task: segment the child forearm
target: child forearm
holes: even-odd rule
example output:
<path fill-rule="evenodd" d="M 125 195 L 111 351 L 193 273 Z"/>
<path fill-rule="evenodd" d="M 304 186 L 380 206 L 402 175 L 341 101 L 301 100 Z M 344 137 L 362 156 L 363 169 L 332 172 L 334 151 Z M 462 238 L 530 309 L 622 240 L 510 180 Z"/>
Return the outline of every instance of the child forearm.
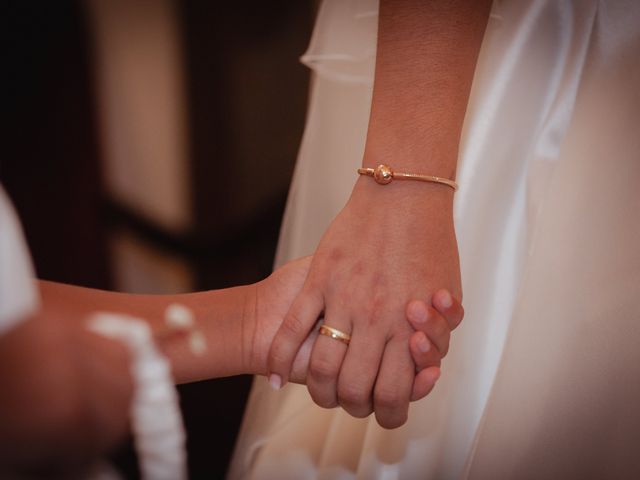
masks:
<path fill-rule="evenodd" d="M 40 281 L 43 314 L 61 319 L 73 327 L 83 328 L 89 315 L 98 311 L 121 313 L 148 321 L 153 332 L 157 334 L 159 346 L 171 362 L 174 377 L 177 383 L 248 373 L 247 359 L 249 355 L 245 340 L 251 333 L 253 326 L 252 298 L 254 290 L 252 285 L 212 291 L 174 295 L 136 295 L 97 290 L 50 282 Z M 196 355 L 189 350 L 187 341 L 179 335 L 171 336 L 165 322 L 165 312 L 168 306 L 175 303 L 185 306 L 194 313 L 195 327 L 205 335 L 207 348 L 202 355 Z"/>
<path fill-rule="evenodd" d="M 86 328 L 89 315 L 98 311 L 121 313 L 146 320 L 157 337 L 157 344 L 170 360 L 173 376 L 178 383 L 250 372 L 245 338 L 250 337 L 253 326 L 252 286 L 183 295 L 160 296 L 122 294 L 42 281 L 39 285 L 41 296 L 40 308 L 37 313 L 0 339 L 0 382 L 2 389 L 0 400 L 0 472 L 22 474 L 33 468 L 48 474 L 65 475 L 81 470 L 120 441 L 129 431 L 129 411 L 134 388 L 130 373 L 131 361 L 129 353 L 123 344 L 97 335 Z M 194 313 L 197 328 L 204 334 L 209 348 L 201 355 L 192 354 L 184 335 L 162 335 L 168 331 L 164 323 L 166 307 L 174 302 L 184 305 Z"/>

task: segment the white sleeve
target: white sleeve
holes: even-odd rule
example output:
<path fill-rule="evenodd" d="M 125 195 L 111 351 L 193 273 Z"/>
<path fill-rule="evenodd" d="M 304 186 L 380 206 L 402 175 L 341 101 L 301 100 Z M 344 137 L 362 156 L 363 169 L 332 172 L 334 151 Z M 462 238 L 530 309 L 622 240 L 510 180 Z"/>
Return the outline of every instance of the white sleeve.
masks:
<path fill-rule="evenodd" d="M 27 246 L 16 214 L 7 195 L 0 184 L 0 335 L 4 334 L 23 320 L 37 308 L 39 302 L 36 285 L 34 280 L 35 276 Z"/>

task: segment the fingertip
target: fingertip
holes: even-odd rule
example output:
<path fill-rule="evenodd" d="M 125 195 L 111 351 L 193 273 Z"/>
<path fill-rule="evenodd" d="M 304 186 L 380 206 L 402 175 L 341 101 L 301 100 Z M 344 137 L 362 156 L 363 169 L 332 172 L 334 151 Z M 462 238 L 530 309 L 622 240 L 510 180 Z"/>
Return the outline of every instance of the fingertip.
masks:
<path fill-rule="evenodd" d="M 282 346 L 282 344 L 274 342 L 271 346 L 267 361 L 267 379 L 270 385 L 274 390 L 278 390 L 282 388 L 286 382 L 289 370 L 292 366 L 288 359 L 288 354 Z"/>
<path fill-rule="evenodd" d="M 413 360 L 416 366 L 416 371 L 422 370 L 425 366 L 425 354 L 431 349 L 431 345 L 425 333 L 421 331 L 415 331 L 410 338 L 409 343 L 410 352 Z"/>
<path fill-rule="evenodd" d="M 415 333 L 415 345 L 419 353 L 426 353 L 431 349 L 431 345 L 425 333 L 421 331 Z"/>
<path fill-rule="evenodd" d="M 429 332 L 417 331 L 412 334 L 409 340 L 409 351 L 415 366 L 416 373 L 426 368 L 436 366 L 440 366 L 442 357 L 440 348 L 446 348 L 446 339 L 437 339 L 441 344 L 436 343 L 431 339 L 439 337 L 431 337 Z"/>
<path fill-rule="evenodd" d="M 434 294 L 433 300 L 434 306 L 440 310 L 447 310 L 453 306 L 454 299 L 453 298 L 449 291 L 445 289 L 441 289 Z"/>
<path fill-rule="evenodd" d="M 413 324 L 423 324 L 427 320 L 428 316 L 428 305 L 424 301 L 420 300 L 413 300 L 408 303 L 406 310 L 406 314 L 409 321 Z"/>
<path fill-rule="evenodd" d="M 417 374 L 415 378 L 411 401 L 417 401 L 427 396 L 432 391 L 441 375 L 441 369 L 435 366 L 426 368 Z"/>
<path fill-rule="evenodd" d="M 294 362 L 301 347 L 311 332 L 324 306 L 322 298 L 314 292 L 304 291 L 299 293 L 287 312 L 284 319 L 272 340 L 267 359 L 267 371 L 269 375 L 269 381 L 274 389 L 279 389 L 289 381 Z M 280 378 L 280 385 L 276 388 L 275 379 L 272 385 L 270 377 L 274 374 Z"/>
<path fill-rule="evenodd" d="M 273 373 L 269 375 L 268 380 L 270 385 L 273 390 L 280 390 L 282 387 L 282 379 L 279 374 Z"/>
<path fill-rule="evenodd" d="M 459 326 L 464 316 L 464 309 L 459 300 L 451 295 L 449 291 L 445 289 L 438 290 L 432 298 L 432 303 L 435 308 L 447 321 L 451 330 L 453 330 Z"/>
<path fill-rule="evenodd" d="M 441 367 L 437 366 L 431 366 L 424 369 L 420 372 L 425 379 L 426 379 L 430 382 L 435 384 L 439 379 L 441 375 Z"/>

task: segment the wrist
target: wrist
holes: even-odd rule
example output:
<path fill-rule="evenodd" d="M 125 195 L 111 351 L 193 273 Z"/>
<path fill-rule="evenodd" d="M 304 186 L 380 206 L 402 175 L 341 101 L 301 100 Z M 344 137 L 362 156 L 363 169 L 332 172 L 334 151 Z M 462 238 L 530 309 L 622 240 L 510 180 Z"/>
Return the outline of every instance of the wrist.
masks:
<path fill-rule="evenodd" d="M 357 180 L 350 199 L 348 203 L 371 212 L 383 214 L 387 212 L 418 220 L 422 219 L 431 221 L 435 218 L 442 219 L 452 218 L 454 191 L 450 186 L 440 184 L 408 180 L 393 181 L 386 185 L 379 185 L 372 177 L 360 176 Z"/>
<path fill-rule="evenodd" d="M 382 121 L 372 118 L 369 125 L 362 164 L 366 168 L 374 168 L 380 164 L 390 165 L 394 170 L 437 176 L 454 180 L 458 158 L 459 138 L 451 129 L 439 128 L 426 128 L 419 132 L 415 126 L 411 126 L 408 131 L 403 132 L 408 123 L 403 122 L 401 131 L 389 123 L 388 119 Z"/>
<path fill-rule="evenodd" d="M 258 374 L 262 373 L 264 369 L 264 365 L 261 365 L 261 359 L 265 356 L 261 354 L 261 346 L 257 340 L 260 338 L 258 330 L 258 299 L 261 282 L 240 287 L 243 291 L 243 299 L 241 323 L 242 328 L 241 337 L 242 349 L 241 347 L 242 367 L 242 372 L 249 374 Z"/>

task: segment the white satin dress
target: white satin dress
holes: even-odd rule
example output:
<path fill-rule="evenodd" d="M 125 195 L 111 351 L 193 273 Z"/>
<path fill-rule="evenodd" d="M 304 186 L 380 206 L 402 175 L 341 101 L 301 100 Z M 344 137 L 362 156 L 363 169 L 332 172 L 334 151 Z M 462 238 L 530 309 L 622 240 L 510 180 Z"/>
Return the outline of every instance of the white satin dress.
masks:
<path fill-rule="evenodd" d="M 466 318 L 453 336 L 451 350 L 443 365 L 443 375 L 431 396 L 412 405 L 407 425 L 390 431 L 378 427 L 374 418 L 354 419 L 340 409 L 326 410 L 315 406 L 304 387 L 289 385 L 279 392 L 272 392 L 263 378 L 256 379 L 229 474 L 230 479 L 541 479 L 640 478 L 640 261 L 640 1 L 516 0 L 494 3 L 477 66 L 461 144 L 455 214 L 461 259 Z M 377 22 L 376 0 L 326 0 L 321 7 L 309 50 L 301 59 L 313 70 L 310 109 L 281 234 L 277 263 L 313 252 L 323 232 L 348 199 L 362 157 L 371 98 Z"/>
<path fill-rule="evenodd" d="M 23 322 L 36 311 L 39 305 L 39 298 L 34 279 L 35 275 L 28 250 L 18 218 L 9 199 L 1 184 L 0 187 L 0 336 L 6 334 Z"/>

